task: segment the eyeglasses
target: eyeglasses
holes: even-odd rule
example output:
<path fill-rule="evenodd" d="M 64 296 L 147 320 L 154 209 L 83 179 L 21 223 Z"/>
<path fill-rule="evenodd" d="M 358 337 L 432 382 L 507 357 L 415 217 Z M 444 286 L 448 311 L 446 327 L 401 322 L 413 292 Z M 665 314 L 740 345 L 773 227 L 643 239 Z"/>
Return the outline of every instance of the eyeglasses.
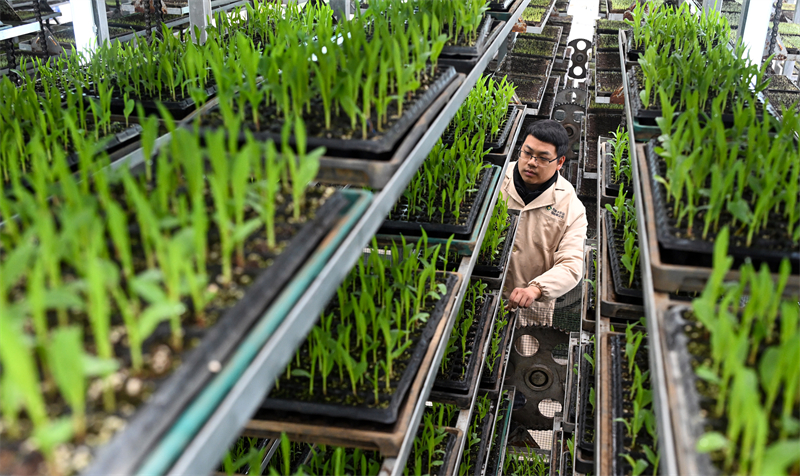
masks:
<path fill-rule="evenodd" d="M 559 159 L 558 158 L 550 159 L 546 159 L 548 158 L 534 156 L 534 155 L 521 150 L 520 153 L 520 157 L 528 161 L 534 159 L 537 163 L 545 165 L 545 164 L 549 164 Z"/>

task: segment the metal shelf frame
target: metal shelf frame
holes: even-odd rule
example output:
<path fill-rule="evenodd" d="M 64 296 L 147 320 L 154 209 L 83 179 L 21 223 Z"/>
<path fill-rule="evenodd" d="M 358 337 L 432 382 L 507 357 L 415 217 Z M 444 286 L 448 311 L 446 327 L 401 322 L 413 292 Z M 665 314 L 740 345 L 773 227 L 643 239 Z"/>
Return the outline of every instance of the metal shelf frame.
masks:
<path fill-rule="evenodd" d="M 365 212 L 282 322 L 273 330 L 272 335 L 209 418 L 202 425 L 182 450 L 182 454 L 166 473 L 174 475 L 191 474 L 208 474 L 216 465 L 273 385 L 274 381 L 317 320 L 319 314 L 378 229 L 388 213 L 441 135 L 483 72 L 489 62 L 505 41 L 518 18 L 530 0 L 524 0 L 517 9 L 451 99 L 414 148 L 387 185 L 375 196 Z M 400 474 L 413 443 L 413 432 L 408 431 L 400 457 L 383 462 L 385 474 Z M 435 371 L 430 374 L 414 414 L 412 429 L 416 427 L 421 419 L 423 408 L 435 378 Z M 134 165 L 144 160 L 141 151 L 137 151 L 115 163 L 114 167 Z M 477 260 L 476 252 L 471 258 L 463 260 L 459 270 L 468 279 Z M 444 351 L 444 345 L 437 350 L 433 368 L 438 366 Z M 479 245 L 484 238 L 488 222 L 487 218 L 479 235 Z M 456 305 L 460 306 L 466 288 L 463 284 Z M 160 147 L 169 141 L 169 136 L 162 136 L 158 141 Z M 497 197 L 496 193 L 491 199 L 490 207 L 494 207 Z M 177 425 L 172 431 L 185 431 Z"/>
<path fill-rule="evenodd" d="M 25 35 L 38 32 L 40 31 L 40 24 L 36 22 L 15 26 L 1 25 L 7 27 L 0 30 L 0 41 L 12 39 Z"/>
<path fill-rule="evenodd" d="M 651 372 L 651 380 L 654 410 L 656 414 L 661 470 L 664 474 L 677 474 L 678 470 L 673 431 L 668 403 L 661 332 L 658 323 L 650 255 L 645 216 L 644 200 L 638 198 L 635 202 L 637 216 L 640 253 L 640 265 L 645 313 L 648 335 L 648 350 Z M 642 197 L 641 178 L 636 147 L 631 147 L 629 152 L 632 165 L 633 185 L 633 192 L 636 197 Z M 633 119 L 627 74 L 623 74 L 623 88 L 625 95 L 625 115 L 627 124 L 633 124 Z M 626 57 L 624 51 L 625 34 L 620 30 L 619 37 L 619 52 L 622 69 L 625 70 Z M 629 128 L 630 143 L 635 144 L 634 128 Z"/>

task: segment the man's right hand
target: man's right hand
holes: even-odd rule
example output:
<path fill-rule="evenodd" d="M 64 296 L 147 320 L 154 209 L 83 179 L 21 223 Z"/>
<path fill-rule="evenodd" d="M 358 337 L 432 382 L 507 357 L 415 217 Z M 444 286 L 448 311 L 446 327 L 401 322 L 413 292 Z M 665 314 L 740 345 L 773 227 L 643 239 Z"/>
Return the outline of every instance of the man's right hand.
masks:
<path fill-rule="evenodd" d="M 535 301 L 541 297 L 541 291 L 538 286 L 533 285 L 525 288 L 515 288 L 509 296 L 509 306 L 512 310 L 517 307 L 524 308 L 529 308 L 533 303 Z"/>

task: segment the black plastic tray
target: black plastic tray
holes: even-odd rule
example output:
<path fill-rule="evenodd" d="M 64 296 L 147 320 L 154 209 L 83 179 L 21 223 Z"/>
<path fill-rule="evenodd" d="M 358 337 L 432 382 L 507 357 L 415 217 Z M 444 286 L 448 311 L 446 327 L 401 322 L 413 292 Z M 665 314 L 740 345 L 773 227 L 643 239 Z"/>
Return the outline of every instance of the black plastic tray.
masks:
<path fill-rule="evenodd" d="M 500 2 L 491 2 L 491 0 L 488 4 L 490 10 L 495 11 L 508 11 L 508 9 L 510 5 L 514 0 L 503 0 Z"/>
<path fill-rule="evenodd" d="M 438 60 L 439 65 L 445 65 L 452 66 L 458 73 L 469 74 L 477 64 L 482 57 L 488 47 L 497 37 L 505 22 L 496 22 L 487 37 L 479 51 L 479 54 L 474 56 L 454 55 L 453 56 L 441 55 Z"/>
<path fill-rule="evenodd" d="M 623 404 L 623 394 L 622 367 L 623 363 L 622 354 L 624 336 L 620 335 L 609 335 L 610 360 L 611 402 L 611 443 L 613 459 L 612 462 L 612 473 L 616 476 L 624 476 L 623 470 L 624 466 L 621 462 L 624 461 L 620 455 L 624 450 L 625 427 L 623 422 L 616 419 L 624 417 Z"/>
<path fill-rule="evenodd" d="M 495 363 L 495 371 L 490 374 L 486 372 L 486 367 L 484 363 L 484 371 L 481 378 L 480 386 L 481 394 L 485 394 L 492 395 L 498 393 L 502 388 L 502 383 L 500 380 L 503 374 L 503 371 L 507 364 L 505 363 L 507 351 L 509 347 L 509 340 L 516 322 L 517 311 L 509 311 L 508 322 L 505 327 L 503 339 L 499 348 L 498 362 Z M 487 358 L 489 357 L 487 352 Z"/>
<path fill-rule="evenodd" d="M 655 174 L 664 175 L 659 168 L 658 157 L 654 149 L 655 141 L 651 140 L 645 147 L 649 178 L 652 192 L 652 200 L 655 213 L 655 221 L 659 246 L 661 253 L 661 261 L 666 263 L 713 267 L 712 258 L 714 247 L 713 239 L 708 240 L 680 238 L 676 236 L 677 229 L 672 225 L 672 221 L 668 215 L 664 186 L 655 179 Z M 763 240 L 755 236 L 751 247 L 744 247 L 731 244 L 728 249 L 728 255 L 734 257 L 734 266 L 739 266 L 749 258 L 757 268 L 762 263 L 767 263 L 773 272 L 777 272 L 782 260 L 786 258 L 790 260 L 793 275 L 800 273 L 800 252 L 796 246 L 792 252 L 788 253 L 774 249 L 774 242 L 770 240 Z"/>
<path fill-rule="evenodd" d="M 336 222 L 348 200 L 337 192 L 318 209 L 314 219 L 304 225 L 270 267 L 259 274 L 242 299 L 226 311 L 216 324 L 209 330 L 199 346 L 184 357 L 182 365 L 168 378 L 126 424 L 126 428 L 101 449 L 85 476 L 117 474 L 136 467 L 194 398 L 216 374 L 210 370 L 208 363 L 214 361 L 224 363 L 236 349 L 249 330 L 262 315 L 264 311 L 294 276 L 295 272 L 305 261 Z"/>
<path fill-rule="evenodd" d="M 613 164 L 613 153 L 607 151 L 603 154 L 604 182 L 604 195 L 612 198 L 613 199 L 617 197 L 619 193 L 620 184 L 612 182 Z M 605 147 L 610 148 L 610 144 L 607 142 Z"/>
<path fill-rule="evenodd" d="M 111 137 L 100 152 L 104 152 L 110 155 L 126 145 L 134 142 L 139 137 L 142 130 L 142 127 L 138 124 L 133 123 L 127 128 Z M 67 164 L 72 170 L 76 170 L 79 164 L 79 158 L 77 153 L 72 153 L 67 158 Z"/>
<path fill-rule="evenodd" d="M 594 373 L 590 373 L 591 365 L 584 357 L 584 353 L 592 355 L 595 344 L 591 342 L 580 346 L 579 364 L 581 385 L 580 392 L 580 405 L 576 439 L 576 447 L 582 449 L 586 455 L 594 457 L 595 447 L 594 441 L 586 440 L 586 432 L 587 426 L 593 429 L 597 429 L 590 411 L 591 407 L 589 400 L 590 389 L 595 387 L 595 377 Z"/>
<path fill-rule="evenodd" d="M 473 327 L 475 335 L 463 380 L 449 380 L 442 378 L 438 373 L 433 387 L 434 391 L 443 391 L 449 393 L 471 394 L 470 390 L 481 382 L 476 382 L 478 362 L 483 363 L 483 350 L 488 336 L 491 332 L 491 323 L 493 316 L 492 314 L 497 296 L 493 293 L 484 294 L 484 302 L 480 311 L 480 316 L 478 320 L 473 322 Z M 453 332 L 456 332 L 455 327 L 460 325 L 460 320 L 455 322 Z"/>
<path fill-rule="evenodd" d="M 355 420 L 364 420 L 387 424 L 393 423 L 397 418 L 398 411 L 412 382 L 423 359 L 440 320 L 443 316 L 450 295 L 454 290 L 457 277 L 449 274 L 446 283 L 448 291 L 436 304 L 418 341 L 413 347 L 409 360 L 387 408 L 373 408 L 362 406 L 348 406 L 331 403 L 306 402 L 271 398 L 267 397 L 261 404 L 261 410 L 281 411 L 314 415 L 318 415 Z"/>
<path fill-rule="evenodd" d="M 175 120 L 183 119 L 197 108 L 195 101 L 190 96 L 177 101 L 164 100 L 160 101 L 152 99 L 144 100 L 133 98 L 139 104 L 141 104 L 146 114 L 151 115 L 158 115 L 160 118 L 160 111 L 157 105 L 160 102 L 166 110 L 167 109 Z M 112 98 L 110 102 L 110 109 L 113 114 L 123 114 L 125 103 L 123 98 Z M 205 91 L 208 97 L 211 98 L 216 95 L 217 89 L 217 85 L 207 87 Z M 94 98 L 95 96 L 89 96 Z"/>
<path fill-rule="evenodd" d="M 329 151 L 336 151 L 342 153 L 357 153 L 382 154 L 391 151 L 404 136 L 417 120 L 439 96 L 442 92 L 456 76 L 456 70 L 440 62 L 435 79 L 428 89 L 414 100 L 413 104 L 405 104 L 403 116 L 382 134 L 366 140 L 360 139 L 346 139 L 319 137 L 307 134 L 307 148 L 325 147 Z M 280 144 L 282 140 L 281 134 L 267 131 L 256 132 L 250 131 L 253 138 L 260 141 L 272 140 Z M 217 103 L 211 103 L 198 112 L 200 117 L 219 108 Z M 243 143 L 246 139 L 245 126 L 239 134 L 239 141 Z M 204 126 L 199 129 L 201 134 L 214 128 L 209 126 Z M 295 145 L 295 139 L 293 134 L 290 139 L 290 144 Z"/>
<path fill-rule="evenodd" d="M 622 277 L 621 258 L 616 249 L 616 239 L 615 234 L 614 217 L 609 213 L 604 214 L 606 222 L 607 244 L 609 264 L 611 268 L 615 293 L 619 296 L 623 296 L 632 299 L 642 299 L 643 294 L 641 289 L 632 288 L 627 286 Z M 637 278 L 635 273 L 634 278 L 634 285 L 638 282 L 641 287 L 641 277 Z"/>
<path fill-rule="evenodd" d="M 485 198 L 487 198 L 487 190 L 499 171 L 496 167 L 484 171 L 478 191 L 476 193 L 474 201 L 465 225 L 453 225 L 425 222 L 414 222 L 385 220 L 381 226 L 378 234 L 401 234 L 415 236 L 421 236 L 423 229 L 429 237 L 446 238 L 454 234 L 458 238 L 464 237 L 469 238 L 476 223 L 478 215 L 485 204 Z"/>
<path fill-rule="evenodd" d="M 483 468 L 488 459 L 491 442 L 488 437 L 482 437 L 476 460 L 474 462 L 474 470 L 472 474 L 475 476 L 482 476 Z M 492 402 L 490 409 L 485 418 L 480 435 L 491 435 L 492 430 L 494 423 L 494 414 L 496 402 Z M 470 451 L 469 449 L 465 443 L 464 452 Z M 469 441 L 469 435 L 464 435 L 467 442 Z"/>
<path fill-rule="evenodd" d="M 505 120 L 499 132 L 498 139 L 494 142 L 484 142 L 484 149 L 491 149 L 492 152 L 502 151 L 505 146 L 506 141 L 509 135 L 519 110 L 514 104 L 509 104 Z M 445 144 L 453 144 L 453 131 L 450 126 L 443 134 L 442 141 Z"/>
<path fill-rule="evenodd" d="M 448 45 L 443 48 L 440 54 L 440 59 L 455 56 L 480 56 L 484 49 L 489 32 L 491 29 L 492 21 L 492 17 L 485 14 L 478 28 L 478 37 L 475 45 L 471 46 Z"/>
<path fill-rule="evenodd" d="M 512 249 L 514 240 L 508 238 L 514 238 L 519 217 L 514 214 L 509 214 L 509 218 L 511 222 L 506 232 L 505 239 L 503 243 L 503 249 L 500 256 L 500 264 L 496 266 L 488 265 L 476 264 L 473 270 L 472 276 L 476 277 L 496 279 L 502 278 L 508 262 L 508 256 Z"/>

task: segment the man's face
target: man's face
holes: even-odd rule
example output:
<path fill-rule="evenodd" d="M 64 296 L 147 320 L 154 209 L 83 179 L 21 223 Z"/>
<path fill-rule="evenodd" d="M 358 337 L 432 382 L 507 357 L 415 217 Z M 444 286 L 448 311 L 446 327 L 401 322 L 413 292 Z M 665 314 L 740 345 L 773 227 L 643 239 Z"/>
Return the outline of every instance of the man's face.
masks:
<path fill-rule="evenodd" d="M 551 178 L 555 172 L 561 169 L 565 161 L 565 155 L 557 158 L 556 147 L 553 145 L 539 140 L 532 135 L 528 135 L 522 146 L 518 162 L 520 175 L 525 183 L 534 186 L 542 184 Z"/>

